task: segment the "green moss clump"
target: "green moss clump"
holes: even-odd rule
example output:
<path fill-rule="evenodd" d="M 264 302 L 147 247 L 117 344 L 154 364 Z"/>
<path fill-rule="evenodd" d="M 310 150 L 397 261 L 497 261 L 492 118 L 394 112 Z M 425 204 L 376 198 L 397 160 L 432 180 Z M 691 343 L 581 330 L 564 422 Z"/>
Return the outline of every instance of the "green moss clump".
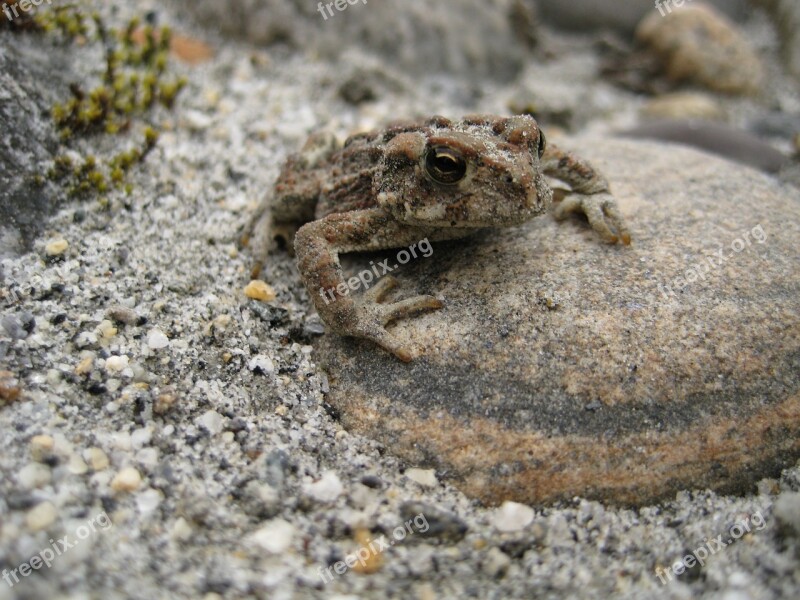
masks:
<path fill-rule="evenodd" d="M 99 83 L 93 87 L 77 83 L 70 85 L 68 98 L 52 107 L 51 114 L 63 144 L 74 147 L 76 140 L 95 136 L 128 134 L 135 129 L 143 129 L 143 142 L 104 160 L 86 155 L 81 165 L 73 165 L 66 155 L 58 156 L 47 174 L 48 179 L 63 183 L 72 195 L 106 192 L 110 188 L 121 188 L 129 171 L 144 159 L 155 146 L 159 136 L 157 128 L 144 122 L 158 104 L 170 109 L 187 82 L 185 78 L 168 76 L 169 51 L 172 34 L 169 27 L 155 28 L 149 25 L 142 26 L 140 18 L 134 18 L 122 29 L 107 28 L 98 12 L 88 15 L 75 5 L 70 4 L 39 11 L 34 18 L 37 30 L 62 38 L 65 42 L 98 43 L 105 48 L 105 64 Z"/>

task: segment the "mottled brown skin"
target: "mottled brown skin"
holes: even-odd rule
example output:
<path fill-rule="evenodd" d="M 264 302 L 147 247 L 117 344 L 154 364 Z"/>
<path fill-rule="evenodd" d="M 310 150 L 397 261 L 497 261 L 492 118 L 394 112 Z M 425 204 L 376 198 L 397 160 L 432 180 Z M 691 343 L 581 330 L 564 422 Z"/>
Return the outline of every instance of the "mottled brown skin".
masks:
<path fill-rule="evenodd" d="M 553 214 L 558 220 L 573 212 L 585 212 L 591 226 L 608 242 L 630 244 L 630 236 L 605 179 L 584 160 L 546 144 L 536 121 L 528 116 L 500 117 L 476 114 L 455 122 L 438 116 L 423 122 L 395 124 L 383 130 L 351 136 L 340 149 L 330 135 L 313 135 L 298 154 L 291 156 L 280 172 L 270 204 L 273 233 L 289 226 L 305 223 L 296 234 L 294 245 L 300 271 L 322 320 L 336 333 L 369 339 L 407 362 L 413 355 L 387 332 L 384 326 L 396 319 L 444 306 L 434 296 L 418 296 L 392 303 L 380 303 L 386 293 L 396 285 L 396 280 L 387 275 L 358 299 L 336 290 L 344 281 L 338 257 L 342 253 L 404 247 L 425 239 L 431 242 L 464 237 L 480 229 L 517 225 L 548 211 L 553 197 L 544 175 L 552 176 L 570 185 L 572 193 L 556 205 Z M 321 290 L 333 290 L 333 297 L 323 298 Z"/>

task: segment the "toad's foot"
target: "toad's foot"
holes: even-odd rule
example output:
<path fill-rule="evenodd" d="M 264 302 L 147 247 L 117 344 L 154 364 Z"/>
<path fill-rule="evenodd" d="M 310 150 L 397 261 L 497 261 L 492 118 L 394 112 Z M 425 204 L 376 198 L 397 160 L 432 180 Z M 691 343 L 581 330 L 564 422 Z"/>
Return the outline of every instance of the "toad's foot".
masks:
<path fill-rule="evenodd" d="M 568 195 L 554 207 L 553 215 L 558 221 L 566 218 L 570 213 L 579 212 L 586 215 L 591 226 L 606 241 L 613 244 L 621 240 L 623 244 L 630 245 L 631 236 L 623 217 L 619 210 L 615 199 L 609 193 L 598 193 L 589 195 L 575 194 Z M 613 229 L 609 226 L 609 222 Z"/>
<path fill-rule="evenodd" d="M 393 276 L 387 276 L 366 292 L 356 308 L 357 312 L 356 323 L 348 334 L 368 339 L 373 341 L 406 363 L 412 361 L 412 353 L 385 330 L 385 325 L 397 319 L 412 316 L 424 311 L 441 309 L 444 303 L 432 296 L 422 295 L 413 297 L 387 304 L 380 303 L 389 291 L 397 286 L 398 282 Z"/>

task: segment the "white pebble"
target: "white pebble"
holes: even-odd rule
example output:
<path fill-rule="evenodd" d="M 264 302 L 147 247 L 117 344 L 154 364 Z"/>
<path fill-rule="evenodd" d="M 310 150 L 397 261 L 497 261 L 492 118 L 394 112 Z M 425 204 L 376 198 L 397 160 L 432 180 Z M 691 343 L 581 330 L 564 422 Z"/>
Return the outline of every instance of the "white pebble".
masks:
<path fill-rule="evenodd" d="M 110 464 L 109 459 L 105 452 L 101 449 L 96 447 L 92 447 L 85 450 L 83 454 L 84 458 L 89 464 L 90 467 L 95 471 L 101 471 L 107 468 Z"/>
<path fill-rule="evenodd" d="M 38 463 L 31 463 L 20 469 L 18 476 L 18 482 L 21 487 L 25 489 L 33 489 L 42 487 L 48 484 L 51 480 L 51 469 L 44 464 Z"/>
<path fill-rule="evenodd" d="M 522 530 L 532 522 L 535 514 L 533 509 L 526 505 L 506 500 L 496 512 L 494 518 L 494 524 L 497 529 L 502 532 L 513 532 Z"/>
<path fill-rule="evenodd" d="M 207 411 L 197 419 L 197 425 L 205 428 L 211 435 L 215 435 L 221 432 L 223 428 L 224 421 L 222 416 L 213 409 Z"/>
<path fill-rule="evenodd" d="M 290 523 L 282 519 L 273 519 L 252 534 L 250 538 L 253 542 L 263 550 L 272 554 L 279 554 L 287 550 L 290 546 L 295 535 L 295 529 Z"/>
<path fill-rule="evenodd" d="M 89 468 L 85 461 L 77 454 L 73 454 L 70 458 L 68 464 L 68 469 L 71 474 L 76 475 L 82 475 L 88 472 Z"/>
<path fill-rule="evenodd" d="M 135 491 L 140 485 L 142 481 L 140 473 L 135 468 L 127 467 L 118 472 L 111 482 L 111 488 L 115 491 L 128 492 Z"/>
<path fill-rule="evenodd" d="M 213 122 L 211 118 L 206 114 L 196 110 L 186 110 L 184 113 L 185 122 L 189 129 L 193 131 L 201 131 L 207 129 Z"/>
<path fill-rule="evenodd" d="M 147 341 L 148 347 L 152 350 L 157 350 L 162 349 L 168 346 L 170 342 L 168 338 L 163 332 L 158 329 L 152 329 L 148 335 Z"/>
<path fill-rule="evenodd" d="M 248 362 L 248 368 L 252 371 L 259 371 L 265 374 L 270 374 L 274 372 L 274 365 L 272 361 L 269 357 L 262 355 L 257 355 Z"/>
<path fill-rule="evenodd" d="M 151 447 L 145 447 L 138 451 L 135 455 L 136 462 L 147 467 L 155 467 L 158 463 L 158 449 Z"/>
<path fill-rule="evenodd" d="M 55 506 L 50 502 L 45 501 L 32 508 L 26 515 L 26 521 L 28 528 L 34 531 L 39 531 L 48 527 L 55 521 L 58 516 L 58 512 Z"/>
<path fill-rule="evenodd" d="M 142 514 L 148 514 L 154 511 L 160 504 L 163 498 L 162 492 L 156 489 L 150 488 L 137 495 L 136 499 L 137 507 L 141 515 Z"/>
<path fill-rule="evenodd" d="M 120 372 L 127 368 L 129 364 L 129 358 L 125 355 L 119 356 L 111 356 L 105 360 L 105 367 L 107 371 L 112 372 Z"/>
<path fill-rule="evenodd" d="M 406 470 L 405 475 L 413 481 L 424 487 L 431 488 L 436 487 L 438 484 L 434 469 L 427 469 L 411 468 Z"/>
<path fill-rule="evenodd" d="M 49 456 L 52 452 L 56 441 L 50 435 L 35 435 L 30 442 L 30 446 L 31 456 L 37 461 L 41 461 Z"/>
<path fill-rule="evenodd" d="M 57 256 L 63 254 L 69 247 L 69 243 L 65 240 L 60 238 L 52 241 L 47 244 L 45 248 L 45 252 L 47 256 Z"/>
<path fill-rule="evenodd" d="M 173 526 L 172 531 L 172 537 L 179 541 L 186 541 L 190 539 L 193 533 L 191 526 L 183 517 L 179 517 Z"/>
<path fill-rule="evenodd" d="M 142 448 L 150 443 L 152 439 L 152 432 L 150 428 L 144 427 L 133 431 L 131 435 L 131 447 L 134 449 L 138 449 Z"/>
<path fill-rule="evenodd" d="M 334 501 L 343 493 L 344 489 L 342 483 L 337 474 L 333 471 L 328 471 L 316 482 L 306 485 L 304 490 L 306 494 L 315 500 L 322 503 L 329 503 Z"/>

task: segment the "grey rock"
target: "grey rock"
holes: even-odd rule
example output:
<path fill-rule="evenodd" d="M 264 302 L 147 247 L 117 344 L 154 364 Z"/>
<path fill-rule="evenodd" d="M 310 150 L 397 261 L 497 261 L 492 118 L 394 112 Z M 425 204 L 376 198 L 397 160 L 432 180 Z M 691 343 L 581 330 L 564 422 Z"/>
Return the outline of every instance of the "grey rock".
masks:
<path fill-rule="evenodd" d="M 800 351 L 800 260 L 800 192 L 743 166 L 679 146 L 611 139 L 589 139 L 565 145 L 590 159 L 608 177 L 635 237 L 632 247 L 605 246 L 580 220 L 560 224 L 543 217 L 518 228 L 490 232 L 469 240 L 436 245 L 433 256 L 404 270 L 396 298 L 430 292 L 444 299 L 445 309 L 398 323 L 391 331 L 402 342 L 418 349 L 418 358 L 406 365 L 368 343 L 326 334 L 318 345 L 320 359 L 331 376 L 330 402 L 340 411 L 342 423 L 352 431 L 375 438 L 411 465 L 435 469 L 465 492 L 493 505 L 509 499 L 534 505 L 579 496 L 635 506 L 671 497 L 680 489 L 698 487 L 740 493 L 750 490 L 756 481 L 794 463 L 798 450 L 792 441 L 800 430 Z M 541 298 L 555 294 L 560 299 L 554 310 Z M 585 410 L 593 401 L 601 403 L 597 410 Z"/>
<path fill-rule="evenodd" d="M 11 339 L 20 340 L 25 339 L 33 330 L 35 323 L 33 316 L 29 313 L 24 313 L 20 315 L 6 315 L 1 318 L 0 323 L 5 331 Z"/>
<path fill-rule="evenodd" d="M 58 147 L 56 132 L 50 117 L 50 109 L 61 93 L 68 89 L 68 79 L 73 72 L 68 54 L 55 49 L 37 35 L 4 32 L 0 37 L 0 142 L 0 257 L 13 255 L 31 248 L 32 241 L 45 225 L 47 216 L 54 210 L 60 197 L 60 191 L 48 182 L 41 185 L 34 180 L 35 176 L 44 174 Z"/>
<path fill-rule="evenodd" d="M 558 27 L 571 30 L 592 31 L 600 29 L 610 29 L 627 34 L 632 33 L 639 21 L 646 15 L 652 12 L 658 12 L 652 0 L 631 0 L 624 2 L 613 0 L 575 0 L 568 2 L 560 0 L 538 0 L 542 20 Z M 732 18 L 738 19 L 747 15 L 747 0 L 711 0 L 711 4 Z M 667 5 L 673 0 L 662 0 L 662 4 Z"/>
<path fill-rule="evenodd" d="M 620 134 L 626 137 L 658 140 L 688 145 L 772 173 L 777 173 L 790 159 L 772 146 L 750 133 L 727 125 L 704 121 L 686 120 L 659 120 L 641 125 Z"/>
<path fill-rule="evenodd" d="M 438 2 L 411 0 L 401 3 L 388 0 L 372 0 L 345 5 L 347 9 L 340 11 L 331 6 L 332 14 L 324 8 L 319 13 L 317 3 L 294 0 L 234 0 L 224 3 L 212 0 L 187 3 L 186 7 L 202 23 L 231 35 L 262 45 L 285 43 L 335 61 L 348 48 L 357 47 L 385 58 L 390 64 L 409 74 L 422 75 L 445 72 L 475 80 L 486 78 L 510 81 L 520 69 L 525 47 L 530 44 L 531 30 L 519 31 L 519 8 L 506 0 L 487 2 L 480 0 L 442 0 Z M 526 36 L 521 41 L 517 34 Z"/>

